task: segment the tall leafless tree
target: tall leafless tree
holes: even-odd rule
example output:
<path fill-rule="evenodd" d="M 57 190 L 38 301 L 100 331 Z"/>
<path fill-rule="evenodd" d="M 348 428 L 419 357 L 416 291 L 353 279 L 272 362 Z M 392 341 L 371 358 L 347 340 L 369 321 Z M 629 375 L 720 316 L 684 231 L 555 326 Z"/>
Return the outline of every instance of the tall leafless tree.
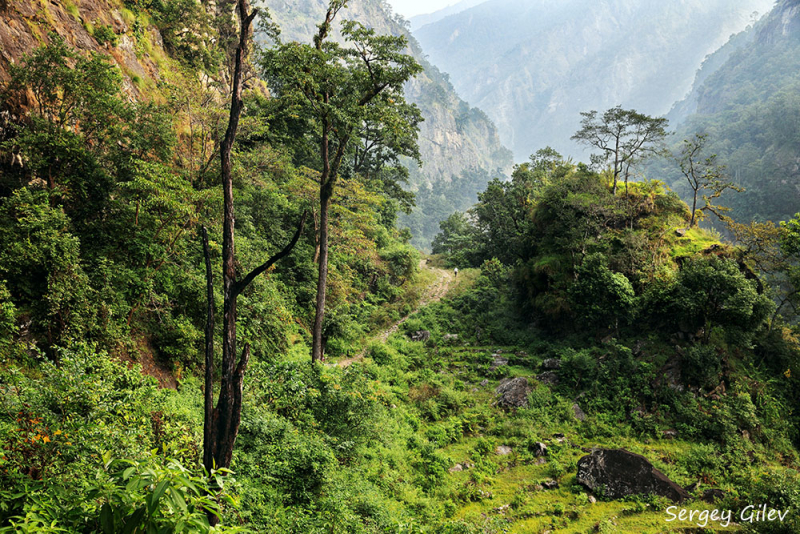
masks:
<path fill-rule="evenodd" d="M 232 88 L 231 106 L 228 126 L 220 147 L 221 159 L 221 171 L 224 199 L 223 244 L 223 321 L 222 364 L 220 372 L 220 389 L 217 405 L 213 408 L 213 335 L 214 329 L 213 280 L 206 228 L 202 228 L 207 277 L 207 302 L 206 351 L 204 439 L 204 466 L 209 471 L 230 466 L 241 417 L 243 380 L 250 356 L 249 344 L 245 346 L 237 364 L 236 333 L 236 304 L 238 295 L 257 277 L 289 254 L 296 244 L 302 232 L 306 217 L 305 212 L 292 239 L 285 248 L 241 279 L 237 281 L 234 240 L 235 215 L 234 211 L 231 155 L 243 106 L 244 68 L 251 38 L 251 26 L 258 10 L 250 12 L 248 0 L 238 0 L 238 12 L 240 23 L 239 43 L 236 49 Z M 212 525 L 218 523 L 218 518 L 211 513 L 208 518 Z"/>

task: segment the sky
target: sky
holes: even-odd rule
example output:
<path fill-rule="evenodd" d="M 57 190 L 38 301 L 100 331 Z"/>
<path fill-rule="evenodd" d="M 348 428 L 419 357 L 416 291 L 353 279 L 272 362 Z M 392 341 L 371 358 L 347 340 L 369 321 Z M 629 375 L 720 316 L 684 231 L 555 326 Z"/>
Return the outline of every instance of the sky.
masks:
<path fill-rule="evenodd" d="M 416 15 L 431 13 L 454 4 L 459 0 L 388 0 L 395 12 L 399 13 L 407 19 Z"/>

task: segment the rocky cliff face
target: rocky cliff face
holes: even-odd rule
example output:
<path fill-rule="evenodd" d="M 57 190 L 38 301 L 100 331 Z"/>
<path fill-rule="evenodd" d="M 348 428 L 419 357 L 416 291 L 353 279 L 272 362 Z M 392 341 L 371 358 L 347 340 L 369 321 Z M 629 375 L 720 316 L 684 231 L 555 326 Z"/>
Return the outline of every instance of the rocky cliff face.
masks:
<path fill-rule="evenodd" d="M 8 66 L 21 60 L 24 55 L 48 40 L 52 31 L 78 50 L 108 54 L 119 66 L 124 76 L 124 86 L 131 99 L 140 98 L 143 93 L 157 93 L 163 63 L 169 61 L 161 34 L 148 18 L 125 9 L 118 0 L 7 0 L 6 4 L 0 3 L 0 81 L 8 80 Z M 475 188 L 475 184 L 459 184 L 462 172 L 479 170 L 489 175 L 497 171 L 509 173 L 512 162 L 511 153 L 501 145 L 496 128 L 486 115 L 460 99 L 450 84 L 447 76 L 427 62 L 419 45 L 410 35 L 405 21 L 392 16 L 388 7 L 378 0 L 355 0 L 342 13 L 342 18 L 357 19 L 385 34 L 404 35 L 409 38 L 409 51 L 425 67 L 425 71 L 407 86 L 408 98 L 420 107 L 425 119 L 420 132 L 420 148 L 423 164 L 421 169 L 411 162 L 411 187 L 423 196 L 436 184 L 447 184 L 446 189 L 464 187 Z M 284 0 L 267 0 L 265 4 L 282 29 L 284 39 L 306 41 L 313 35 L 327 5 L 326 0 L 311 0 L 297 3 Z M 425 228 L 438 228 L 438 221 L 427 220 L 432 217 L 418 209 L 412 218 L 425 220 Z M 202 4 L 209 14 L 216 14 L 217 4 L 209 1 Z M 433 235 L 417 236 L 416 244 L 424 247 Z M 479 188 L 471 191 L 458 197 L 474 197 Z M 468 205 L 462 203 L 449 209 L 465 209 Z"/>
<path fill-rule="evenodd" d="M 9 66 L 22 60 L 23 56 L 50 39 L 50 34 L 54 33 L 78 50 L 108 54 L 119 66 L 124 76 L 124 88 L 133 99 L 139 95 L 143 86 L 159 80 L 159 68 L 154 58 L 160 55 L 145 52 L 163 48 L 162 38 L 157 29 L 121 7 L 112 0 L 51 1 L 39 0 L 2 0 L 0 4 L 0 82 L 9 80 Z M 108 34 L 108 28 L 116 35 L 116 46 L 98 36 Z M 102 27 L 107 33 L 98 32 Z"/>

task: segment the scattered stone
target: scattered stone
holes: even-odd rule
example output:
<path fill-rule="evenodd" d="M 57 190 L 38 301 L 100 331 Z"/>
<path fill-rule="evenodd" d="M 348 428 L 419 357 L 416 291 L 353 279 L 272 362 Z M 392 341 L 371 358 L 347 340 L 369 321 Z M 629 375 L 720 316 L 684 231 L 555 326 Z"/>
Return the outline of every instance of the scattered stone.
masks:
<path fill-rule="evenodd" d="M 540 457 L 547 455 L 547 447 L 544 443 L 538 442 L 533 445 L 531 450 L 535 457 Z"/>
<path fill-rule="evenodd" d="M 411 340 L 417 342 L 424 342 L 429 340 L 432 332 L 425 330 L 415 331 L 411 336 Z"/>
<path fill-rule="evenodd" d="M 538 484 L 531 486 L 531 490 L 536 492 L 543 491 L 544 489 L 544 487 L 542 485 Z"/>
<path fill-rule="evenodd" d="M 598 501 L 597 500 L 593 495 L 589 495 L 588 497 L 588 501 L 590 504 L 594 504 Z"/>
<path fill-rule="evenodd" d="M 640 417 L 644 417 L 647 413 L 645 408 L 640 405 L 630 411 L 629 413 L 629 417 L 631 418 L 635 418 L 636 416 Z"/>
<path fill-rule="evenodd" d="M 528 395 L 532 392 L 528 380 L 524 377 L 504 379 L 497 387 L 495 391 L 498 397 L 496 405 L 506 408 L 519 408 L 528 406 Z"/>
<path fill-rule="evenodd" d="M 602 488 L 606 496 L 614 499 L 636 494 L 659 495 L 667 498 L 675 502 L 683 501 L 689 497 L 688 492 L 676 484 L 659 471 L 643 456 L 621 449 L 596 449 L 589 455 L 585 456 L 579 460 L 576 481 L 592 491 Z"/>
<path fill-rule="evenodd" d="M 512 448 L 510 447 L 501 445 L 497 447 L 495 451 L 497 455 L 502 456 L 506 456 L 512 453 Z"/>
<path fill-rule="evenodd" d="M 446 334 L 443 336 L 443 340 L 445 343 L 450 342 L 457 342 L 459 338 L 460 337 L 456 334 Z"/>
<path fill-rule="evenodd" d="M 559 381 L 558 375 L 553 371 L 547 371 L 542 373 L 537 376 L 537 380 L 542 383 L 549 386 L 554 386 L 558 385 Z"/>
<path fill-rule="evenodd" d="M 509 359 L 503 357 L 499 354 L 492 354 L 493 358 L 493 362 L 490 368 L 490 371 L 493 371 L 503 366 L 507 366 L 509 362 Z"/>
<path fill-rule="evenodd" d="M 557 370 L 561 368 L 562 363 L 560 359 L 552 358 L 548 358 L 543 361 L 541 365 L 542 369 L 547 370 Z"/>
<path fill-rule="evenodd" d="M 750 433 L 746 430 L 742 430 L 742 437 L 746 440 L 750 440 Z"/>
<path fill-rule="evenodd" d="M 559 440 L 557 439 L 561 439 L 565 438 L 565 434 L 561 433 L 556 433 L 552 435 L 553 438 Z"/>
<path fill-rule="evenodd" d="M 683 237 L 685 236 L 688 229 L 686 228 L 680 228 L 675 230 L 675 234 L 679 237 Z"/>
<path fill-rule="evenodd" d="M 499 507 L 493 509 L 493 512 L 503 515 L 510 509 L 510 504 L 506 504 Z"/>
<path fill-rule="evenodd" d="M 519 351 L 514 354 L 518 357 L 519 357 L 523 358 L 528 356 L 528 353 L 524 351 Z"/>
<path fill-rule="evenodd" d="M 489 499 L 493 498 L 493 493 L 482 490 L 479 490 L 478 494 L 481 500 L 482 499 Z"/>
<path fill-rule="evenodd" d="M 480 386 L 484 388 L 488 386 L 489 384 L 489 380 L 487 379 L 485 379 L 480 382 Z"/>
<path fill-rule="evenodd" d="M 534 465 L 542 465 L 546 463 L 546 459 L 542 457 L 538 458 L 537 459 L 534 463 Z"/>
<path fill-rule="evenodd" d="M 559 484 L 557 481 L 553 480 L 547 480 L 549 481 L 545 481 L 542 485 L 544 489 L 552 490 L 557 489 L 559 488 Z"/>
<path fill-rule="evenodd" d="M 460 464 L 456 464 L 448 470 L 450 474 L 451 473 L 460 472 L 464 470 L 463 466 Z"/>
<path fill-rule="evenodd" d="M 684 387 L 681 381 L 681 365 L 680 358 L 671 358 L 658 372 L 658 378 L 656 381 L 656 386 L 665 386 L 676 391 L 680 392 L 684 390 Z M 676 347 L 676 352 L 682 353 L 682 350 L 679 351 L 680 347 Z"/>
<path fill-rule="evenodd" d="M 572 408 L 575 418 L 582 422 L 586 420 L 586 415 L 584 412 L 576 402 L 575 404 L 573 404 Z"/>
<path fill-rule="evenodd" d="M 662 432 L 662 437 L 665 439 L 676 439 L 678 435 L 678 434 L 677 430 L 673 429 L 668 429 L 663 431 Z"/>
<path fill-rule="evenodd" d="M 706 502 L 712 504 L 725 497 L 726 493 L 722 490 L 715 488 L 713 489 L 708 489 L 703 492 L 701 499 Z"/>

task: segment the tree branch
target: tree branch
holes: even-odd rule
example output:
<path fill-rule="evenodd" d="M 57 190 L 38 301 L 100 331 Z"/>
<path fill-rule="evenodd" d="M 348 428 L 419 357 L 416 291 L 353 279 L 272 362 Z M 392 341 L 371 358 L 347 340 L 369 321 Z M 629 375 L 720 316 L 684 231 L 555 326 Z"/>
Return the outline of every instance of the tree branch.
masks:
<path fill-rule="evenodd" d="M 263 264 L 253 270 L 245 277 L 235 284 L 234 291 L 236 295 L 240 294 L 255 278 L 267 270 L 278 261 L 289 255 L 299 239 L 304 227 L 308 212 L 304 211 L 297 229 L 291 241 L 286 247 Z"/>

